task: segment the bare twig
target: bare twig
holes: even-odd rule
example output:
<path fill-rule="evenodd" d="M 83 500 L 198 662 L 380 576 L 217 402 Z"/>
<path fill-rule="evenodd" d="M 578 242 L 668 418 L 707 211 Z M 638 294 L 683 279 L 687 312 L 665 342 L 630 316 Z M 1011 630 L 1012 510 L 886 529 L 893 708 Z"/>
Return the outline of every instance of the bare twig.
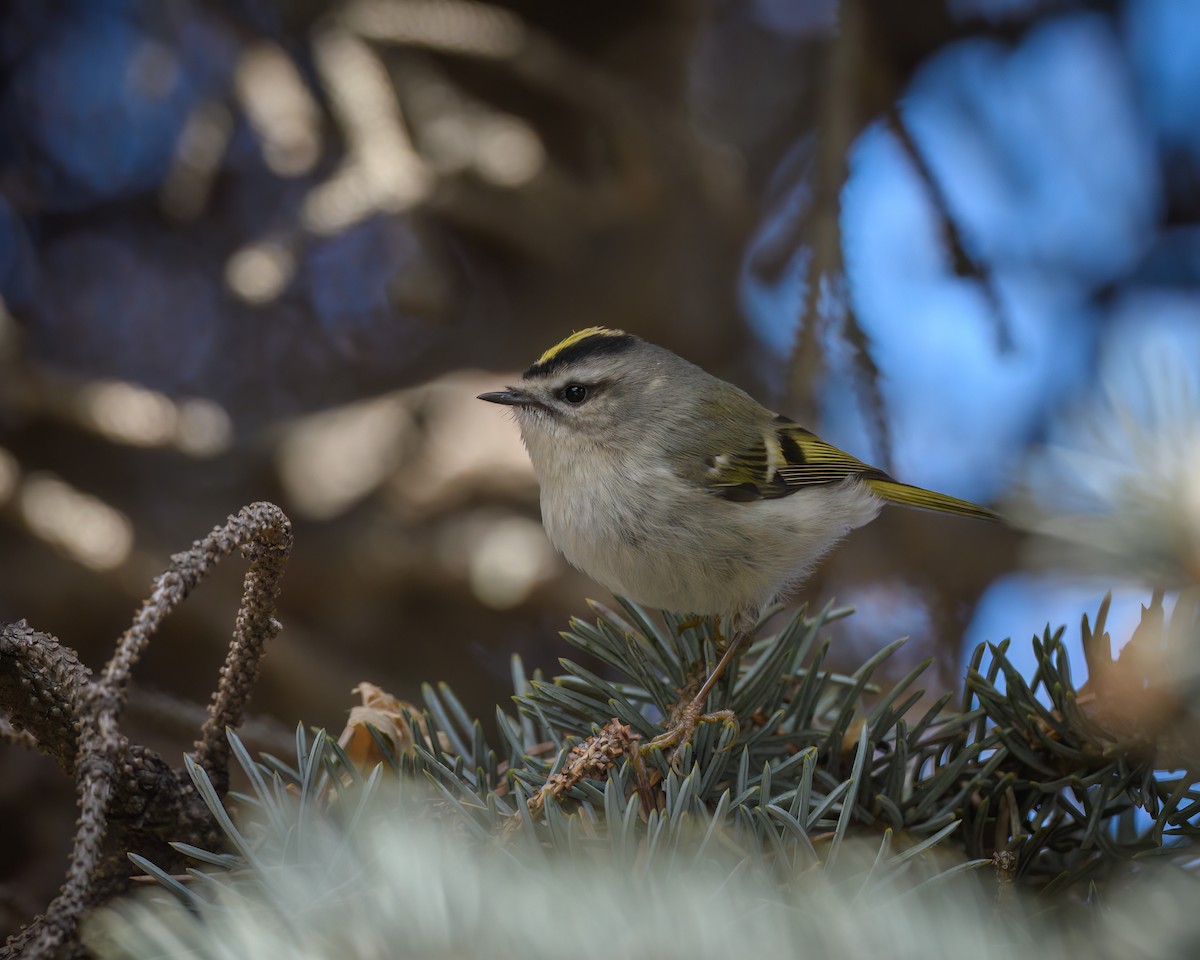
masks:
<path fill-rule="evenodd" d="M 845 311 L 844 335 L 854 350 L 854 359 L 865 391 L 864 412 L 878 442 L 880 463 L 888 469 L 891 455 L 890 435 L 879 390 L 879 373 L 865 332 L 855 318 L 845 286 L 839 200 L 847 175 L 847 157 L 863 123 L 860 86 L 867 34 L 861 0 L 847 0 L 841 5 L 838 36 L 826 50 L 827 64 L 824 74 L 824 94 L 820 107 L 814 195 L 809 231 L 812 254 L 808 264 L 806 291 L 801 322 L 791 366 L 790 389 L 792 402 L 805 422 L 817 423 L 816 390 L 826 364 L 821 337 L 822 325 L 836 307 Z"/>
<path fill-rule="evenodd" d="M 291 524 L 279 508 L 267 502 L 249 505 L 183 553 L 175 555 L 117 645 L 116 651 L 95 681 L 70 648 L 20 622 L 0 630 L 0 693 L 14 733 L 25 733 L 76 777 L 81 815 L 64 885 L 46 912 L 0 948 L 0 957 L 49 957 L 64 949 L 76 950 L 75 932 L 84 908 L 128 883 L 122 865 L 127 850 L 189 837 L 214 843 L 217 832 L 188 778 L 146 749 L 132 745 L 119 733 L 118 720 L 127 696 L 130 672 L 165 617 L 221 559 L 240 547 L 250 563 L 230 650 L 197 747 L 199 761 L 222 793 L 228 786 L 228 753 L 223 731 L 240 721 L 266 642 L 279 631 L 273 612 L 282 570 L 291 546 Z"/>
<path fill-rule="evenodd" d="M 550 776 L 544 786 L 526 802 L 529 812 L 534 817 L 540 814 L 548 798 L 559 799 L 581 780 L 592 778 L 602 778 L 625 757 L 637 758 L 639 737 L 626 725 L 614 718 L 597 733 L 572 748 L 568 759 L 562 770 Z M 519 813 L 512 817 L 505 831 L 506 836 L 519 826 L 523 819 Z"/>
<path fill-rule="evenodd" d="M 90 672 L 72 651 L 47 634 L 38 633 L 23 620 L 0 628 L 0 701 L 14 730 L 32 735 L 43 753 L 55 759 L 65 772 L 73 774 L 78 750 L 79 703 L 90 681 Z"/>
<path fill-rule="evenodd" d="M 258 675 L 260 662 L 266 645 L 278 632 L 281 625 L 274 615 L 283 572 L 292 544 L 291 523 L 281 509 L 271 503 L 257 503 L 243 509 L 235 523 L 213 531 L 225 553 L 239 545 L 251 565 L 245 576 L 242 602 L 237 615 L 233 637 L 210 708 L 210 713 L 196 745 L 196 760 L 207 772 L 222 794 L 228 787 L 229 744 L 225 734 L 226 729 L 240 725 L 248 699 Z"/>
<path fill-rule="evenodd" d="M 938 217 L 943 242 L 950 254 L 955 275 L 978 280 L 995 322 L 997 346 L 1003 352 L 1009 352 L 1015 348 L 1008 315 L 1000 296 L 993 272 L 987 262 L 968 254 L 960 227 L 945 192 L 904 120 L 898 106 L 893 103 L 886 114 L 886 122 L 910 160 L 924 185 Z"/>
<path fill-rule="evenodd" d="M 592 737 L 572 749 L 569 760 L 560 772 L 549 777 L 546 784 L 529 802 L 530 813 L 537 814 L 544 805 L 547 797 L 560 798 L 583 779 L 605 777 L 609 769 L 616 765 L 622 758 L 632 755 L 636 750 L 639 737 L 633 733 L 630 727 L 613 718 L 608 724 Z"/>
<path fill-rule="evenodd" d="M 993 859 L 997 886 L 996 893 L 996 904 L 1003 906 L 1007 905 L 1012 901 L 1018 863 L 1018 855 L 1011 851 L 1004 850 L 995 852 Z"/>
<path fill-rule="evenodd" d="M 33 749 L 37 749 L 38 745 L 37 738 L 27 730 L 17 730 L 6 720 L 0 717 L 0 740 Z"/>

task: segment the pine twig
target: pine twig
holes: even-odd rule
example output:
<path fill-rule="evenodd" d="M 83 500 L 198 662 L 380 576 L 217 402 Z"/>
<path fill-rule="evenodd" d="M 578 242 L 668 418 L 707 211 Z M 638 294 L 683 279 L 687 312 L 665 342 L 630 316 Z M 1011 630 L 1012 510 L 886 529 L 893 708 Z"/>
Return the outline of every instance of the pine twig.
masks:
<path fill-rule="evenodd" d="M 14 731 L 28 733 L 76 779 L 81 814 L 64 885 L 46 912 L 0 947 L 0 959 L 52 957 L 65 947 L 75 949 L 73 937 L 83 910 L 117 883 L 112 858 L 105 857 L 105 844 L 114 815 L 122 819 L 118 861 L 122 863 L 128 837 L 156 837 L 165 830 L 178 840 L 181 830 L 203 840 L 215 836 L 211 819 L 185 776 L 144 748 L 129 745 L 117 726 L 127 696 L 131 671 L 164 619 L 223 558 L 239 548 L 251 563 L 230 649 L 197 749 L 199 761 L 224 793 L 228 784 L 229 747 L 223 739 L 225 727 L 239 723 L 266 643 L 280 628 L 273 616 L 280 576 L 291 545 L 291 523 L 276 505 L 260 502 L 246 507 L 187 551 L 174 555 L 100 674 L 93 680 L 74 652 L 49 635 L 36 632 L 23 621 L 0 630 L 0 693 Z"/>

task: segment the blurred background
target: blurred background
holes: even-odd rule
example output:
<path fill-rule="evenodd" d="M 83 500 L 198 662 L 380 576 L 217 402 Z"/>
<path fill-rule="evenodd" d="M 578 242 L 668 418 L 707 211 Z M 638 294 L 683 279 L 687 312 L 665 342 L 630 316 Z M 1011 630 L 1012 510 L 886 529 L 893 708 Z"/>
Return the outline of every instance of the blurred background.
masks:
<path fill-rule="evenodd" d="M 0 7 L 0 618 L 25 618 L 100 666 L 169 557 L 249 501 L 272 499 L 293 518 L 296 540 L 279 614 L 285 628 L 266 658 L 252 738 L 268 747 L 300 720 L 339 729 L 361 679 L 413 700 L 422 681 L 445 680 L 485 720 L 509 693 L 509 655 L 551 671 L 567 650 L 556 632 L 603 592 L 559 561 L 541 533 L 535 486 L 513 423 L 474 395 L 501 386 L 562 335 L 595 323 L 622 327 L 675 350 L 902 479 L 1026 515 L 1102 513 L 1131 488 L 1129 464 L 1162 466 L 1142 487 L 1153 504 L 1191 498 L 1191 529 L 1161 511 L 1116 537 L 1124 548 L 1160 520 L 1162 535 L 1136 558 L 1200 563 L 1200 442 L 1200 245 L 1200 6 L 1171 0 L 615 0 L 596 6 L 540 0 L 11 0 Z M 886 641 L 912 635 L 894 670 L 937 656 L 928 683 L 956 687 L 965 646 L 1077 620 L 1116 585 L 1111 624 L 1136 622 L 1145 568 L 1091 562 L 1114 551 L 1109 527 L 1049 571 L 1010 529 L 896 510 L 850 538 L 801 593 L 816 605 L 833 598 L 860 611 L 837 625 L 836 666 L 850 670 Z M 140 665 L 126 732 L 176 758 L 193 737 L 231 632 L 244 567 L 233 559 L 176 613 Z M 0 928 L 43 907 L 60 880 L 73 817 L 73 786 L 42 756 L 0 749 L 0 821 L 10 825 L 0 842 Z"/>

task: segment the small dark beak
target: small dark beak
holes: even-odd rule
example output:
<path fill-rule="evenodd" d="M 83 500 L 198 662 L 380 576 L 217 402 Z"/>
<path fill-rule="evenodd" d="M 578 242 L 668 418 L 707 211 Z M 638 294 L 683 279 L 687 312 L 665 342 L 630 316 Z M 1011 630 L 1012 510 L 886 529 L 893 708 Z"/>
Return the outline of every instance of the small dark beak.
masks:
<path fill-rule="evenodd" d="M 478 395 L 478 399 L 498 404 L 514 406 L 529 406 L 535 403 L 531 396 L 511 386 L 503 391 L 489 392 Z"/>

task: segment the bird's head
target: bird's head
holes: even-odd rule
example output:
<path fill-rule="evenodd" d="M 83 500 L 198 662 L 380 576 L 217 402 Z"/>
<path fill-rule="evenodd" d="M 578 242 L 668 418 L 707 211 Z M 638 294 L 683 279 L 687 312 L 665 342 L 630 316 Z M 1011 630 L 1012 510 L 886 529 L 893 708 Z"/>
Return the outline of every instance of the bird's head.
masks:
<path fill-rule="evenodd" d="M 481 394 L 479 399 L 512 407 L 533 461 L 580 452 L 588 448 L 632 449 L 638 436 L 646 432 L 646 424 L 656 419 L 672 403 L 669 386 L 671 361 L 685 362 L 669 352 L 621 330 L 593 327 L 572 334 L 543 353 L 525 372 L 519 382 L 503 390 Z"/>

